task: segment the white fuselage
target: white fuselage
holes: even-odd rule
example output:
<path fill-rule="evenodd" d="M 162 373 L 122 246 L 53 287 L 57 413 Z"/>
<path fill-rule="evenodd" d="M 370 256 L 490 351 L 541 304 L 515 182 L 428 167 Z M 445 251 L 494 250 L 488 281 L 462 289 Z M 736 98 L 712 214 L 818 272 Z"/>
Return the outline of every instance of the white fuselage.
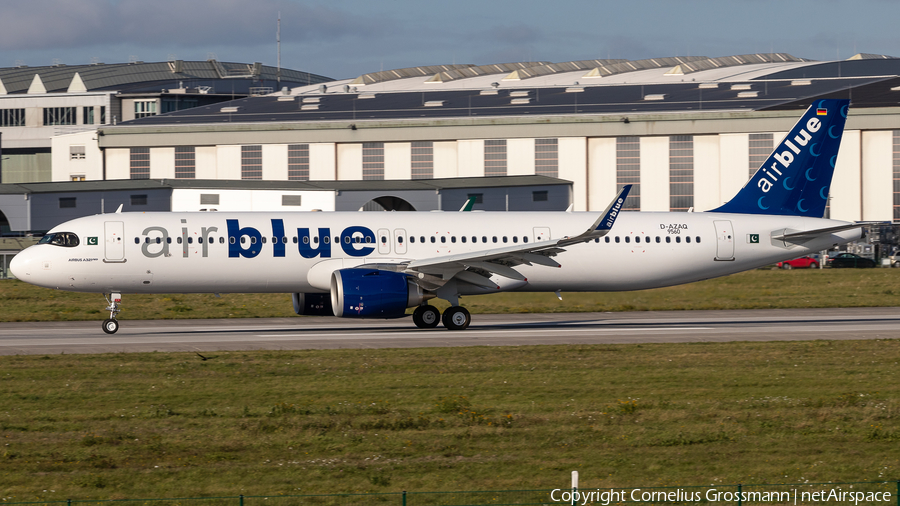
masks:
<path fill-rule="evenodd" d="M 398 263 L 577 235 L 587 230 L 597 218 L 597 213 L 533 212 L 387 212 L 201 213 L 124 213 L 96 215 L 67 222 L 50 231 L 77 233 L 80 245 L 72 247 L 38 243 L 17 255 L 11 268 L 21 280 L 40 286 L 78 292 L 175 293 L 328 292 L 331 271 L 360 265 Z M 734 273 L 833 247 L 860 238 L 859 228 L 838 232 L 800 244 L 785 244 L 772 238 L 784 233 L 840 226 L 847 222 L 804 217 L 710 213 L 623 212 L 607 237 L 568 247 L 553 258 L 562 266 L 520 265 L 515 269 L 527 278 L 526 282 L 493 276 L 499 290 L 472 287 L 459 290 L 461 295 L 499 291 L 609 291 L 636 290 L 680 284 Z"/>

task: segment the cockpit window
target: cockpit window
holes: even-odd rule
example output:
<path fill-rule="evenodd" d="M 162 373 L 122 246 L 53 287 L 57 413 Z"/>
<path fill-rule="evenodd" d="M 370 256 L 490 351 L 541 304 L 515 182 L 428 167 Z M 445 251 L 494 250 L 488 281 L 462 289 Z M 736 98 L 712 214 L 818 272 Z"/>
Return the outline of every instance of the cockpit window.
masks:
<path fill-rule="evenodd" d="M 39 244 L 51 244 L 66 247 L 74 247 L 78 246 L 80 242 L 78 237 L 75 233 L 67 232 L 58 232 L 56 233 L 51 233 L 44 236 L 39 242 Z"/>

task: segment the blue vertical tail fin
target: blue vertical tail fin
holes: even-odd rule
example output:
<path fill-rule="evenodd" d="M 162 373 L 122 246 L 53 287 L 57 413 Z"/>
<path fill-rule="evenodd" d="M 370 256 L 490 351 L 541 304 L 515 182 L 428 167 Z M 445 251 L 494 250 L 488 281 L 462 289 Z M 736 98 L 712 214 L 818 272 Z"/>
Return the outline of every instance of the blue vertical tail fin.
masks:
<path fill-rule="evenodd" d="M 841 99 L 823 99 L 815 101 L 743 188 L 730 201 L 710 212 L 823 217 L 850 101 Z"/>

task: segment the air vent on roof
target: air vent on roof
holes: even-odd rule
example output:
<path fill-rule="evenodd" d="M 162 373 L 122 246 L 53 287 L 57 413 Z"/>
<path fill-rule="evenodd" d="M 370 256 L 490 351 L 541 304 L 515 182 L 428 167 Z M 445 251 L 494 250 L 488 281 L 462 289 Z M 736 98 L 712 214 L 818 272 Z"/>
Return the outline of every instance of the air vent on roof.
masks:
<path fill-rule="evenodd" d="M 511 91 L 509 95 L 511 97 L 528 97 L 532 91 L 528 90 L 518 90 L 516 91 Z"/>
<path fill-rule="evenodd" d="M 305 104 L 310 103 L 319 103 L 321 98 L 322 97 L 304 97 L 301 102 Z"/>
<path fill-rule="evenodd" d="M 434 100 L 432 101 L 426 101 L 424 104 L 425 107 L 442 107 L 446 101 L 442 100 Z"/>
<path fill-rule="evenodd" d="M 716 89 L 719 87 L 718 83 L 702 83 L 699 85 L 699 89 Z"/>
<path fill-rule="evenodd" d="M 664 94 L 649 94 L 644 96 L 644 100 L 647 101 L 659 101 L 664 100 L 666 95 Z"/>
<path fill-rule="evenodd" d="M 582 87 L 567 87 L 565 90 L 566 93 L 573 93 L 584 92 L 584 88 Z"/>
<path fill-rule="evenodd" d="M 240 107 L 241 106 L 226 106 L 228 107 L 224 107 L 220 108 L 220 112 L 225 113 L 235 113 L 239 111 Z"/>
<path fill-rule="evenodd" d="M 532 101 L 531 100 L 530 98 L 514 98 L 510 101 L 512 105 L 517 105 L 528 104 Z"/>
<path fill-rule="evenodd" d="M 752 86 L 751 84 L 733 84 L 730 89 L 734 91 L 741 90 L 750 90 Z"/>
<path fill-rule="evenodd" d="M 811 85 L 813 81 L 809 80 L 792 80 L 791 82 L 791 86 L 804 86 Z"/>
<path fill-rule="evenodd" d="M 371 93 L 361 93 L 357 95 L 358 100 L 359 99 L 372 99 L 376 97 L 376 95 L 377 94 L 369 92 Z"/>
<path fill-rule="evenodd" d="M 482 95 L 498 95 L 498 90 L 494 89 L 483 89 L 485 90 L 481 90 L 479 94 Z"/>
<path fill-rule="evenodd" d="M 282 95 L 278 96 L 277 101 L 281 102 L 285 102 L 289 101 L 293 102 L 296 98 L 294 96 L 286 95 Z"/>
<path fill-rule="evenodd" d="M 742 91 L 737 94 L 738 99 L 739 98 L 756 98 L 758 95 L 758 91 Z"/>
<path fill-rule="evenodd" d="M 313 104 L 305 104 L 301 106 L 301 110 L 317 110 L 319 109 L 319 105 L 320 104 L 317 103 Z"/>

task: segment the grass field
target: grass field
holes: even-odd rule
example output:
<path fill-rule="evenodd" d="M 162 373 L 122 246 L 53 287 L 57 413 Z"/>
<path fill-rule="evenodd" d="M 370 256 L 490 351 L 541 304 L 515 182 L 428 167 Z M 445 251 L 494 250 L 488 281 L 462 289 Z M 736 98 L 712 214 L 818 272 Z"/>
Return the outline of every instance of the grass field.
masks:
<path fill-rule="evenodd" d="M 900 390 L 897 380 L 900 341 L 870 341 L 628 345 L 266 352 L 221 352 L 207 362 L 185 353 L 28 356 L 0 356 L 0 495 L 6 502 L 74 498 L 181 497 L 187 496 L 547 488 L 566 486 L 571 470 L 580 470 L 582 488 L 652 485 L 849 481 L 898 479 Z"/>
<path fill-rule="evenodd" d="M 551 293 L 512 293 L 464 297 L 461 303 L 474 313 L 562 312 L 660 310 L 784 308 L 815 307 L 900 306 L 900 269 L 839 269 L 782 271 L 769 269 L 752 271 L 681 286 L 632 292 L 598 293 L 564 293 L 562 302 Z M 295 317 L 289 294 L 225 294 L 220 299 L 211 294 L 157 295 L 124 294 L 122 319 L 230 318 L 239 317 Z M 0 321 L 79 320 L 102 320 L 109 314 L 102 311 L 106 304 L 100 294 L 80 294 L 39 288 L 17 281 L 0 281 Z M 449 304 L 443 301 L 433 301 L 441 310 Z"/>

